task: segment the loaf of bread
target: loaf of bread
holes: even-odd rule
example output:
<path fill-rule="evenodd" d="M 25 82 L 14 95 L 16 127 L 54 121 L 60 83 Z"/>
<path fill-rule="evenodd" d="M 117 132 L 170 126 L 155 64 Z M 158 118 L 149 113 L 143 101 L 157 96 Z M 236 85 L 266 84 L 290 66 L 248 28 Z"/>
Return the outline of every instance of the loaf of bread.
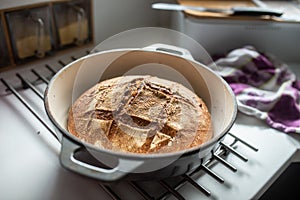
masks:
<path fill-rule="evenodd" d="M 122 76 L 103 81 L 97 84 L 85 92 L 74 102 L 69 111 L 68 122 L 68 131 L 82 141 L 96 146 L 96 147 L 108 149 L 115 151 L 139 153 L 158 153 L 173 152 L 182 150 L 197 146 L 207 141 L 212 138 L 212 127 L 211 118 L 205 102 L 189 89 L 178 83 L 151 76 Z"/>

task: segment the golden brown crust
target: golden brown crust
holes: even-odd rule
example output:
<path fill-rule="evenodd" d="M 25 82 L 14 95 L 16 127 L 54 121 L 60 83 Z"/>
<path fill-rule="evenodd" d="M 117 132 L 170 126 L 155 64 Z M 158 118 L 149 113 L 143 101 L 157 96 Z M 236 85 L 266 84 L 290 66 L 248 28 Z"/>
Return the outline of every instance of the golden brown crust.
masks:
<path fill-rule="evenodd" d="M 197 146 L 207 141 L 212 138 L 212 127 L 210 114 L 204 102 L 196 95 L 188 89 L 180 84 L 155 77 L 149 76 L 125 76 L 111 79 L 101 82 L 88 90 L 78 98 L 70 108 L 68 122 L 68 131 L 81 140 L 101 148 L 105 148 L 117 151 L 140 153 L 173 152 Z"/>

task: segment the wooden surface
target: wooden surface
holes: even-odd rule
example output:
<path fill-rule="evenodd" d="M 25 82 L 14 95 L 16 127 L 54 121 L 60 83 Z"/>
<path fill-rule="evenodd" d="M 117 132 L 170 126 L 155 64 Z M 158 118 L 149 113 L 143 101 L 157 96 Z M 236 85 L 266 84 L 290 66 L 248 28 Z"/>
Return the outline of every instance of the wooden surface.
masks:
<path fill-rule="evenodd" d="M 241 1 L 227 0 L 222 0 L 224 1 L 219 0 L 215 1 L 207 0 L 200 0 L 196 1 L 190 0 L 178 0 L 178 3 L 182 5 L 189 6 L 198 6 L 210 8 L 216 8 L 229 9 L 234 6 L 244 7 L 248 7 L 252 6 L 256 7 L 256 6 L 252 1 L 246 0 Z M 186 10 L 185 13 L 191 15 L 198 17 L 209 18 L 240 18 L 240 16 L 231 16 L 225 13 L 221 13 L 203 12 L 191 10 Z"/>
<path fill-rule="evenodd" d="M 191 10 L 186 10 L 183 12 L 187 15 L 200 18 L 207 19 L 220 19 L 243 20 L 265 20 L 281 22 L 300 22 L 300 11 L 300 7 L 296 8 L 292 1 L 281 1 L 279 5 L 277 2 L 279 1 L 267 1 L 262 2 L 258 0 L 200 0 L 176 0 L 179 4 L 187 6 L 199 6 L 211 8 L 218 8 L 229 9 L 232 7 L 253 7 L 266 6 L 269 8 L 279 9 L 284 11 L 284 15 L 281 17 L 259 16 L 233 16 L 229 14 L 223 13 L 219 13 L 203 12 Z M 297 16 L 298 13 L 299 17 L 294 17 L 293 19 L 285 16 L 291 16 L 291 12 L 293 12 L 293 16 Z M 295 9 L 290 9 L 292 5 Z M 297 14 L 295 10 L 299 11 Z"/>
<path fill-rule="evenodd" d="M 36 4 L 41 4 L 45 3 L 54 2 L 67 1 L 65 0 L 0 0 L 0 10 L 9 10 L 14 9 L 20 7 L 25 7 Z"/>

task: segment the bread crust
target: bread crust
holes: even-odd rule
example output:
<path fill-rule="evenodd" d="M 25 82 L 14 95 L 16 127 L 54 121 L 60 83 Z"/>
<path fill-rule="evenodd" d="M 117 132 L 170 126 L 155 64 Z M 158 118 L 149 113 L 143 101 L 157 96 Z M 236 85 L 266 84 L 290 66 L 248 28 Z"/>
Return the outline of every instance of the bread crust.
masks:
<path fill-rule="evenodd" d="M 182 85 L 171 81 L 151 76 L 122 76 L 103 81 L 97 84 L 85 92 L 74 102 L 69 111 L 68 122 L 68 131 L 82 141 L 96 146 L 96 147 L 108 149 L 115 151 L 139 153 L 159 153 L 174 152 L 194 147 L 202 144 L 211 139 L 213 135 L 211 117 L 205 102 L 194 93 Z"/>

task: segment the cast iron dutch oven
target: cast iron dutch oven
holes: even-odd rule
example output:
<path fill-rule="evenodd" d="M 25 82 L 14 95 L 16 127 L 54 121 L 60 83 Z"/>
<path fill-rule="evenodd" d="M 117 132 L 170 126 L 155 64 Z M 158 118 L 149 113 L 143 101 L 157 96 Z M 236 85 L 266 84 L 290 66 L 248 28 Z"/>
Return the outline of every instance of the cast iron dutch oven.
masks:
<path fill-rule="evenodd" d="M 219 143 L 224 137 L 235 121 L 237 110 L 237 106 L 235 97 L 230 87 L 217 73 L 201 63 L 195 61 L 187 50 L 173 46 L 161 44 L 155 44 L 144 48 L 124 49 L 115 49 L 91 54 L 81 58 L 69 64 L 60 70 L 51 80 L 45 92 L 45 109 L 50 119 L 56 127 L 61 143 L 60 159 L 62 166 L 67 169 L 85 176 L 108 182 L 123 179 L 141 180 L 142 179 L 160 179 L 172 176 L 180 175 L 191 171 L 200 165 L 203 160 L 210 156 L 212 151 L 219 147 Z M 213 138 L 207 142 L 199 146 L 189 149 L 172 153 L 140 154 L 116 152 L 110 150 L 98 148 L 93 145 L 82 141 L 68 132 L 67 127 L 68 110 L 76 98 L 99 81 L 115 77 L 124 75 L 129 73 L 138 74 L 156 75 L 161 78 L 171 79 L 182 84 L 191 89 L 204 100 L 211 114 L 213 125 Z M 83 159 L 87 155 L 98 162 L 91 162 L 90 159 Z M 80 155 L 82 156 L 76 156 L 80 152 L 87 152 Z"/>

